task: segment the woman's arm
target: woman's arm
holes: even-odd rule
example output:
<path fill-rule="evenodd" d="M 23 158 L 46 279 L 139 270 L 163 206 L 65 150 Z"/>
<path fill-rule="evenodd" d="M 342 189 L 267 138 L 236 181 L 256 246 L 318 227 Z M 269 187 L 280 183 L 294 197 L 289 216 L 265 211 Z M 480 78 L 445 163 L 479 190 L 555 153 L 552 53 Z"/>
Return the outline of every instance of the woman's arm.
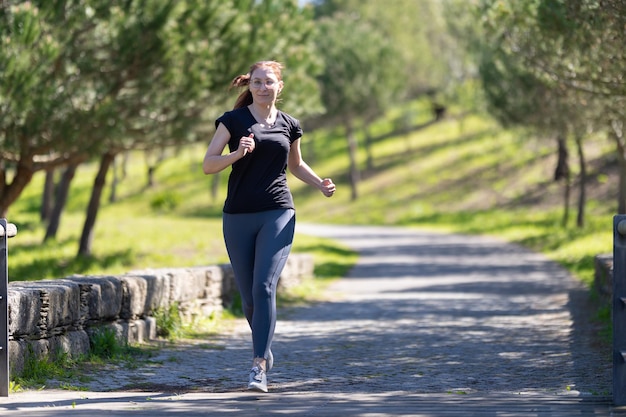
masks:
<path fill-rule="evenodd" d="M 306 163 L 302 158 L 300 146 L 301 140 L 297 139 L 292 143 L 289 155 L 288 164 L 289 171 L 297 178 L 306 183 L 319 189 L 325 196 L 330 197 L 335 193 L 335 184 L 328 178 L 322 180 Z"/>
<path fill-rule="evenodd" d="M 203 162 L 203 172 L 206 174 L 213 174 L 221 171 L 231 165 L 238 160 L 244 157 L 249 152 L 253 152 L 255 145 L 252 133 L 249 137 L 241 137 L 238 148 L 236 151 L 223 155 L 222 154 L 231 137 L 230 133 L 224 125 L 220 122 L 206 152 Z"/>

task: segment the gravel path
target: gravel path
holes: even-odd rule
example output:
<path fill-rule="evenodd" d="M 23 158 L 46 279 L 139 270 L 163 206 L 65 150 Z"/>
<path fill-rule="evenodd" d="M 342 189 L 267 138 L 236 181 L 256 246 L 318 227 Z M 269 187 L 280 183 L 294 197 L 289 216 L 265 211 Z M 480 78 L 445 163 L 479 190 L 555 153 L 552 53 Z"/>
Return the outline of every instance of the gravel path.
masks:
<path fill-rule="evenodd" d="M 611 395 L 611 360 L 609 347 L 598 345 L 596 331 L 586 318 L 594 312 L 589 308 L 587 291 L 563 269 L 543 257 L 520 247 L 489 238 L 433 233 L 396 228 L 299 225 L 298 232 L 338 239 L 361 253 L 360 261 L 347 277 L 329 286 L 327 301 L 306 307 L 280 309 L 274 344 L 275 368 L 269 375 L 270 393 L 282 394 L 284 399 L 303 394 L 338 399 L 353 394 L 399 398 L 424 395 L 428 398 L 450 395 L 469 398 L 543 398 L 545 403 L 565 397 L 606 404 Z M 136 369 L 110 369 L 94 375 L 92 381 L 84 384 L 92 392 L 119 391 L 151 391 L 193 395 L 207 393 L 245 393 L 251 350 L 249 331 L 245 322 L 240 319 L 233 329 L 210 340 L 184 344 L 162 350 L 146 364 Z"/>
<path fill-rule="evenodd" d="M 587 322 L 587 291 L 561 268 L 543 257 L 516 246 L 485 238 L 408 231 L 388 228 L 300 226 L 299 232 L 337 238 L 361 253 L 360 262 L 345 279 L 335 283 L 328 290 L 328 301 L 305 308 L 282 310 L 278 322 L 274 347 L 276 365 L 270 376 L 270 390 L 282 392 L 314 389 L 327 392 L 361 391 L 376 392 L 399 390 L 421 393 L 443 392 L 564 393 L 578 392 L 585 395 L 610 395 L 611 381 L 610 351 L 602 351 L 593 344 L 593 330 Z M 151 360 L 152 365 L 142 368 L 103 373 L 91 383 L 90 388 L 118 389 L 134 386 L 203 390 L 218 392 L 243 389 L 246 381 L 251 349 L 247 325 L 242 319 L 230 334 L 165 350 Z"/>
<path fill-rule="evenodd" d="M 549 393 L 553 394 L 578 392 L 584 395 L 611 395 L 611 351 L 594 345 L 597 336 L 587 317 L 590 312 L 587 291 L 564 270 L 541 256 L 514 245 L 487 238 L 410 231 L 405 229 L 373 228 L 344 228 L 315 226 L 300 229 L 307 233 L 338 238 L 361 253 L 361 261 L 346 278 L 331 287 L 334 301 L 295 312 L 293 318 L 283 322 L 276 348 L 282 358 L 297 363 L 302 357 L 316 366 L 301 366 L 299 373 L 287 368 L 275 377 L 276 382 L 296 383 L 312 373 L 319 379 L 321 390 L 366 389 L 373 392 L 382 392 L 394 389 L 420 393 L 455 392 Z"/>

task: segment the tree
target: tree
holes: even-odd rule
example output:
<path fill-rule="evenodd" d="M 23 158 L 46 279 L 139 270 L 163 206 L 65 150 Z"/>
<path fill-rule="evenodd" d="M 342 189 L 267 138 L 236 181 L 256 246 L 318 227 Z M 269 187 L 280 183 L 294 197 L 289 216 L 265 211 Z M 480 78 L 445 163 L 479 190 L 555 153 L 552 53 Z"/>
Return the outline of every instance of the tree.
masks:
<path fill-rule="evenodd" d="M 617 27 L 612 28 L 601 2 L 533 1 L 487 0 L 474 7 L 483 23 L 477 50 L 481 56 L 481 73 L 487 98 L 491 101 L 490 111 L 501 120 L 505 117 L 513 121 L 558 138 L 561 159 L 569 153 L 562 151 L 570 135 L 576 147 L 579 164 L 579 191 L 577 225 L 583 227 L 586 193 L 585 188 L 587 171 L 583 143 L 590 133 L 606 129 L 606 115 L 621 110 L 622 106 L 615 106 L 617 97 L 623 97 L 623 88 L 610 96 L 606 86 L 615 89 L 624 67 L 619 59 L 606 67 L 602 66 L 617 50 L 614 40 Z M 605 40 L 607 45 L 600 45 L 598 39 Z M 567 202 L 569 194 L 568 188 L 565 194 Z"/>
<path fill-rule="evenodd" d="M 570 190 L 571 186 L 569 164 L 569 153 L 567 149 L 567 137 L 570 130 L 568 124 L 574 108 L 568 107 L 568 101 L 562 90 L 556 86 L 543 81 L 521 66 L 505 51 L 497 45 L 489 45 L 490 51 L 483 49 L 479 68 L 479 72 L 484 87 L 487 109 L 505 127 L 516 126 L 535 131 L 541 135 L 556 139 L 558 160 L 555 172 L 555 180 L 564 180 L 564 206 L 562 223 L 565 227 L 568 222 L 569 212 Z"/>
<path fill-rule="evenodd" d="M 573 2 L 562 0 L 519 1 L 489 0 L 482 3 L 480 8 L 489 36 L 485 41 L 496 40 L 504 46 L 509 55 L 536 77 L 547 83 L 557 84 L 559 88 L 567 90 L 568 107 L 577 108 L 576 117 L 571 119 L 577 123 L 571 131 L 578 133 L 575 138 L 581 165 L 581 175 L 585 174 L 580 132 L 595 132 L 607 130 L 616 143 L 617 155 L 621 167 L 618 206 L 618 211 L 626 210 L 626 163 L 624 136 L 611 127 L 622 124 L 626 115 L 623 109 L 626 96 L 626 84 L 623 75 L 626 70 L 626 55 L 623 47 L 626 36 L 623 29 L 626 22 L 626 3 L 620 0 L 593 0 L 582 2 Z M 583 225 L 583 205 L 579 200 L 579 225 Z M 581 200 L 584 200 L 584 189 L 581 189 Z"/>
<path fill-rule="evenodd" d="M 99 201 L 110 159 L 127 150 L 183 145 L 206 137 L 217 108 L 223 109 L 227 99 L 227 86 L 234 75 L 246 71 L 253 59 L 288 59 L 294 70 L 292 74 L 308 87 L 289 96 L 288 103 L 305 103 L 300 112 L 319 111 L 319 102 L 309 86 L 315 86 L 314 74 L 308 75 L 305 69 L 315 69 L 319 64 L 312 52 L 310 13 L 298 7 L 295 0 L 183 0 L 39 0 L 0 7 L 0 70 L 3 74 L 0 90 L 0 216 L 5 214 L 36 171 L 74 164 L 91 158 L 100 158 L 101 165 L 88 209 L 80 253 L 88 255 Z"/>
<path fill-rule="evenodd" d="M 326 112 L 318 118 L 307 120 L 311 126 L 340 124 L 345 129 L 350 161 L 350 182 L 352 200 L 358 197 L 357 185 L 360 177 L 358 150 L 364 146 L 368 168 L 374 167 L 374 156 L 370 146 L 369 124 L 394 105 L 425 94 L 432 95 L 437 91 L 443 91 L 449 81 L 454 53 L 446 29 L 441 2 L 429 0 L 422 1 L 406 0 L 383 2 L 376 0 L 320 0 L 313 2 L 318 30 L 317 44 L 325 63 L 324 73 L 318 77 Z M 357 143 L 356 134 L 357 126 L 362 127 L 366 138 L 362 145 Z M 410 124 L 410 116 L 406 118 Z"/>
<path fill-rule="evenodd" d="M 121 134 L 110 139 L 102 156 L 100 168 L 95 180 L 79 247 L 79 255 L 90 254 L 93 238 L 93 229 L 107 172 L 117 154 L 128 149 L 151 149 L 182 145 L 198 139 L 205 122 L 206 112 L 225 100 L 224 88 L 232 78 L 239 64 L 247 69 L 253 58 L 264 59 L 274 55 L 279 60 L 297 53 L 300 60 L 291 61 L 296 69 L 309 67 L 314 63 L 311 42 L 305 39 L 312 26 L 306 26 L 307 15 L 290 0 L 240 1 L 232 3 L 235 8 L 224 12 L 224 2 L 195 0 L 181 3 L 156 1 L 152 12 L 138 2 L 119 23 L 114 44 L 115 55 L 129 56 L 128 62 L 121 62 L 121 67 L 128 67 L 138 60 L 143 62 L 141 70 L 128 90 L 128 99 L 116 101 L 115 114 L 123 114 Z M 141 40 L 142 46 L 149 45 L 145 50 L 131 42 L 141 35 L 152 41 Z M 310 94 L 300 102 L 315 105 L 315 95 Z M 301 84 L 312 83 L 313 77 L 304 75 Z M 295 104 L 295 98 L 304 97 L 303 93 L 296 93 L 292 99 Z M 269 30 L 266 24 L 271 18 L 275 19 Z"/>
<path fill-rule="evenodd" d="M 74 157 L 77 149 L 67 137 L 74 128 L 71 107 L 75 104 L 69 100 L 67 94 L 72 82 L 72 70 L 61 66 L 62 46 L 59 36 L 50 36 L 51 32 L 61 32 L 47 24 L 45 17 L 49 10 L 39 8 L 37 2 L 25 2 L 0 8 L 0 71 L 3 75 L 0 84 L 0 156 L 2 162 L 0 177 L 0 216 L 6 216 L 10 204 L 14 202 L 37 170 L 53 168 L 66 163 Z M 14 171 L 12 178 L 6 172 L 10 169 Z M 54 9 L 52 2 L 48 2 L 48 8 Z M 81 147 L 81 152 L 89 146 Z"/>
<path fill-rule="evenodd" d="M 374 0 L 323 0 L 315 2 L 316 15 L 318 19 L 335 15 L 348 15 L 356 21 L 367 22 L 376 33 L 394 47 L 392 61 L 379 60 L 379 65 L 394 65 L 402 85 L 401 100 L 410 99 L 434 91 L 443 89 L 449 83 L 451 73 L 459 51 L 455 48 L 447 31 L 444 16 L 446 6 L 441 0 L 396 0 L 389 2 Z"/>
<path fill-rule="evenodd" d="M 353 200 L 359 197 L 357 187 L 360 177 L 357 152 L 358 148 L 355 132 L 355 124 L 360 119 L 383 113 L 398 95 L 400 90 L 399 76 L 394 65 L 380 64 L 391 62 L 395 55 L 395 48 L 387 41 L 367 22 L 359 20 L 349 14 L 337 14 L 330 18 L 323 18 L 319 22 L 320 35 L 317 44 L 326 64 L 323 72 L 318 78 L 323 103 L 326 111 L 323 117 L 326 123 L 342 125 L 345 129 L 350 160 L 350 172 L 351 196 Z"/>

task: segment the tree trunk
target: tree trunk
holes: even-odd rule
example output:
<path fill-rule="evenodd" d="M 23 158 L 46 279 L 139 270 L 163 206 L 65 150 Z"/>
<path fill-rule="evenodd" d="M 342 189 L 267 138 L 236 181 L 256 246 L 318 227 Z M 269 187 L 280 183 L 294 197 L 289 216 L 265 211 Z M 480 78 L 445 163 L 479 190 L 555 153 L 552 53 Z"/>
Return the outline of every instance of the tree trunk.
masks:
<path fill-rule="evenodd" d="M 346 124 L 346 137 L 348 142 L 348 146 L 350 163 L 350 176 L 351 194 L 351 198 L 354 202 L 358 197 L 358 185 L 360 181 L 360 175 L 357 162 L 357 151 L 358 147 L 356 139 L 354 133 L 352 125 L 349 120 Z"/>
<path fill-rule="evenodd" d="M 25 187 L 31 182 L 34 172 L 35 172 L 32 166 L 32 161 L 25 161 L 29 164 L 20 161 L 17 166 L 16 172 L 11 183 L 9 184 L 3 184 L 0 195 L 0 217 L 6 218 L 8 213 L 9 207 L 19 198 Z"/>
<path fill-rule="evenodd" d="M 166 158 L 165 149 L 162 148 L 157 150 L 158 153 L 156 159 L 151 162 L 153 151 L 146 150 L 145 153 L 146 161 L 148 166 L 147 173 L 147 188 L 153 188 L 155 185 L 155 181 L 154 176 L 157 169 L 160 165 Z"/>
<path fill-rule="evenodd" d="M 303 151 L 305 154 L 304 159 L 309 162 L 310 165 L 314 165 L 317 157 L 315 150 L 315 145 L 314 147 L 315 141 L 314 132 L 312 132 L 307 135 L 309 139 L 303 143 Z"/>
<path fill-rule="evenodd" d="M 564 188 L 564 208 L 562 222 L 562 227 L 567 228 L 569 222 L 570 212 L 570 207 L 571 185 L 571 181 L 569 177 L 563 180 L 565 181 Z"/>
<path fill-rule="evenodd" d="M 618 214 L 626 214 L 626 145 L 624 142 L 624 133 L 623 129 L 624 125 L 620 120 L 611 120 L 610 125 L 610 136 L 614 139 L 616 146 L 616 151 L 619 167 L 618 201 Z"/>
<path fill-rule="evenodd" d="M 580 229 L 584 226 L 585 218 L 586 192 L 587 173 L 586 168 L 586 163 L 584 154 L 584 150 L 582 144 L 582 135 L 578 133 L 575 133 L 575 139 L 579 161 L 580 178 L 579 185 L 578 213 L 577 218 L 577 225 Z"/>
<path fill-rule="evenodd" d="M 123 155 L 121 167 L 121 178 L 122 180 L 126 179 L 128 173 L 127 169 L 128 169 L 129 158 L 130 156 L 130 152 L 126 151 Z"/>
<path fill-rule="evenodd" d="M 54 178 L 55 170 L 52 168 L 45 171 L 45 178 L 43 190 L 42 195 L 42 199 L 40 211 L 40 220 L 45 223 L 49 221 L 52 213 L 54 202 L 54 193 L 55 183 Z"/>
<path fill-rule="evenodd" d="M 113 162 L 112 163 L 112 170 L 113 176 L 110 189 L 109 202 L 112 203 L 116 202 L 117 192 L 117 187 L 119 182 L 118 171 L 118 166 L 117 159 L 114 158 Z"/>
<path fill-rule="evenodd" d="M 365 135 L 365 140 L 364 145 L 366 153 L 366 168 L 370 171 L 374 169 L 374 164 L 372 152 L 371 148 L 372 146 L 372 140 L 369 123 L 366 122 L 363 127 Z"/>
<path fill-rule="evenodd" d="M 211 198 L 214 203 L 216 201 L 219 189 L 220 181 L 220 174 L 219 172 L 214 174 L 213 175 L 211 182 Z"/>
<path fill-rule="evenodd" d="M 147 170 L 147 182 L 146 187 L 150 189 L 154 187 L 155 183 L 154 178 L 155 170 L 156 172 L 156 167 L 154 166 L 149 166 Z"/>
<path fill-rule="evenodd" d="M 6 177 L 7 179 L 6 165 L 4 160 L 0 159 L 0 195 L 2 195 L 3 194 L 6 187 Z"/>
<path fill-rule="evenodd" d="M 106 153 L 101 157 L 99 170 L 94 181 L 94 184 L 87 210 L 86 217 L 79 245 L 78 256 L 86 256 L 91 255 L 92 250 L 93 236 L 97 214 L 99 209 L 100 201 L 106 181 L 106 176 L 109 169 L 115 158 L 116 153 L 111 151 Z"/>
<path fill-rule="evenodd" d="M 45 235 L 44 242 L 50 239 L 55 239 L 60 225 L 60 219 L 66 203 L 72 179 L 73 179 L 79 163 L 70 163 L 63 172 L 60 182 L 56 188 L 54 206 L 51 213 Z"/>
<path fill-rule="evenodd" d="M 558 152 L 558 159 L 554 177 L 555 181 L 564 180 L 564 206 L 562 222 L 562 227 L 567 227 L 569 220 L 569 211 L 571 188 L 571 178 L 569 166 L 569 154 L 564 133 L 557 136 Z"/>

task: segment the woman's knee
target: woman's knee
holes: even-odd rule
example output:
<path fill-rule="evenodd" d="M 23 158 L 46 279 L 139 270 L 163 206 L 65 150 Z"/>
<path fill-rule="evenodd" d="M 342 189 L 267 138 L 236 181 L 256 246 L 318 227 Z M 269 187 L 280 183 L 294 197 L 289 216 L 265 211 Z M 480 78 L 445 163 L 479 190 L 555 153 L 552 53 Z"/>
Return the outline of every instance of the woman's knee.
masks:
<path fill-rule="evenodd" d="M 256 302 L 260 302 L 265 299 L 271 299 L 273 296 L 275 291 L 274 286 L 270 283 L 265 282 L 261 285 L 256 285 L 253 289 L 253 297 Z"/>

